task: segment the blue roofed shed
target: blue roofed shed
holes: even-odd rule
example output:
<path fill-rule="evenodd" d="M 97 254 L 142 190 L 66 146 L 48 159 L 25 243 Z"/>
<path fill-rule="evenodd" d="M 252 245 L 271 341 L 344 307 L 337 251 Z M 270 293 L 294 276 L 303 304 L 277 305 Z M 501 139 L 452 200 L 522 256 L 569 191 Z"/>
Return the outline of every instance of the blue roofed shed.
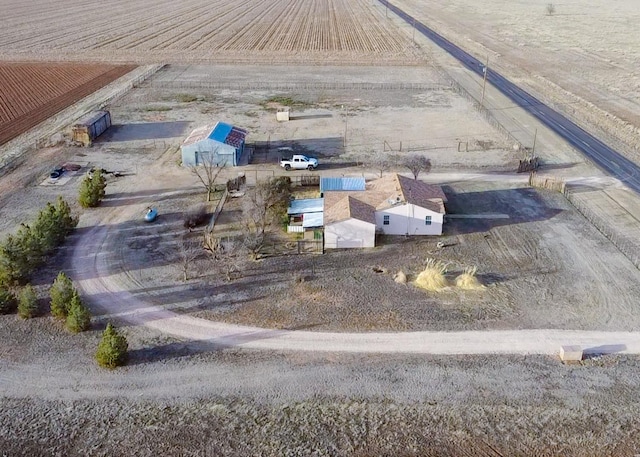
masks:
<path fill-rule="evenodd" d="M 365 178 L 363 177 L 322 177 L 320 181 L 320 190 L 321 194 L 327 191 L 364 191 L 366 187 Z"/>
<path fill-rule="evenodd" d="M 210 163 L 220 166 L 239 166 L 240 158 L 244 150 L 245 142 L 247 131 L 223 122 L 218 122 L 213 127 L 209 126 L 203 126 L 192 131 L 190 135 L 186 138 L 181 147 L 182 157 L 182 164 L 185 166 L 192 166 L 199 165 L 203 163 Z"/>

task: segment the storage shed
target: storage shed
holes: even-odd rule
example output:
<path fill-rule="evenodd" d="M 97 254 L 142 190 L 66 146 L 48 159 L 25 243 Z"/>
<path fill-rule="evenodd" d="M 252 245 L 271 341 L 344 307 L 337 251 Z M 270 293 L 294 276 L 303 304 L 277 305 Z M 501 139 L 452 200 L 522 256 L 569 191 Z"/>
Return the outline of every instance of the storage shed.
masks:
<path fill-rule="evenodd" d="M 324 199 L 320 198 L 308 199 L 292 200 L 287 211 L 290 221 L 287 230 L 289 232 L 304 232 L 311 229 L 321 228 L 323 225 Z"/>
<path fill-rule="evenodd" d="M 365 177 L 322 177 L 320 181 L 320 193 L 322 194 L 327 191 L 364 191 L 366 187 Z"/>
<path fill-rule="evenodd" d="M 203 163 L 210 163 L 220 166 L 238 166 L 244 149 L 247 131 L 223 122 L 218 122 L 213 127 L 209 126 L 203 126 L 192 131 L 190 135 L 186 138 L 181 147 L 182 159 L 183 166 L 192 166 L 199 165 Z"/>
<path fill-rule="evenodd" d="M 78 122 L 72 126 L 72 137 L 74 141 L 81 143 L 85 146 L 90 146 L 94 140 L 108 129 L 111 125 L 111 119 L 110 112 L 105 110 L 93 112 L 82 118 Z"/>

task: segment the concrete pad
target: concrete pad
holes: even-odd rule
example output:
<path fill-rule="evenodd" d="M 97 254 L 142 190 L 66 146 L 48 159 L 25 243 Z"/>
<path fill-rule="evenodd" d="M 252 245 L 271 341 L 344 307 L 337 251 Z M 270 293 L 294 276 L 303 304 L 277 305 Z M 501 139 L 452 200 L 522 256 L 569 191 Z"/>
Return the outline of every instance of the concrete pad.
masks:
<path fill-rule="evenodd" d="M 568 346 L 561 346 L 560 353 L 560 359 L 564 362 L 570 362 L 581 361 L 583 357 L 583 352 L 581 347 L 576 345 L 570 345 Z"/>

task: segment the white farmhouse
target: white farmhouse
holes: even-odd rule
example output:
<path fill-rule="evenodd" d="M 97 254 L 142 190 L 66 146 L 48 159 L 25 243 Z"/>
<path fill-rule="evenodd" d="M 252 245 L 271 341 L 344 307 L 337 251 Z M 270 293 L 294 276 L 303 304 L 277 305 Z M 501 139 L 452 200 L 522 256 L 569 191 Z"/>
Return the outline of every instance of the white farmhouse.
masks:
<path fill-rule="evenodd" d="M 446 198 L 440 186 L 433 185 L 395 174 L 368 183 L 364 191 L 349 192 L 339 191 L 325 191 L 324 196 L 325 249 L 340 248 L 374 247 L 376 232 L 388 235 L 442 235 Z"/>

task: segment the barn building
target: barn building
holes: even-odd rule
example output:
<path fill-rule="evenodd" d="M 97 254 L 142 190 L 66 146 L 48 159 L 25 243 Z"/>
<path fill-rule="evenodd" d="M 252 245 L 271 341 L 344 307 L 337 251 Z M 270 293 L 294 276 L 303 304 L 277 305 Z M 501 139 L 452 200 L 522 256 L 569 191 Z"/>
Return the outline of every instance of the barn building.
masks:
<path fill-rule="evenodd" d="M 244 151 L 246 134 L 247 136 L 247 131 L 223 122 L 217 122 L 213 127 L 209 126 L 200 127 L 192 131 L 190 135 L 186 138 L 181 147 L 182 159 L 183 166 L 193 166 L 205 163 L 215 164 L 217 166 L 236 166 L 240 164 L 240 159 Z"/>

